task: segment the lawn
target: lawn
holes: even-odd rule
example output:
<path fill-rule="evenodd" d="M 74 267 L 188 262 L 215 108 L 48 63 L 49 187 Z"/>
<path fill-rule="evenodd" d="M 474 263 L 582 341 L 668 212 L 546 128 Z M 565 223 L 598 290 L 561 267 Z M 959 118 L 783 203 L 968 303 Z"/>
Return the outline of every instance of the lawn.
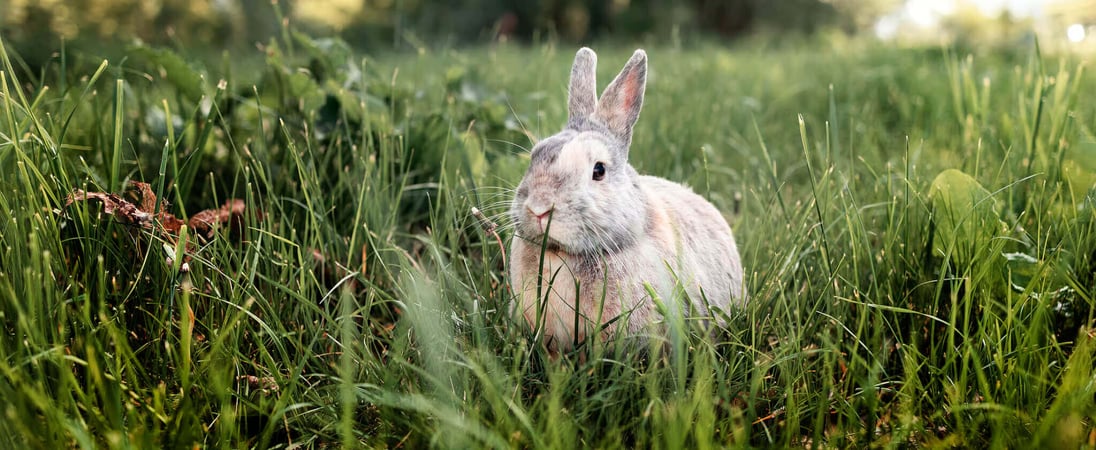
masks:
<path fill-rule="evenodd" d="M 751 301 L 743 308 L 725 311 L 727 327 L 713 334 L 692 322 L 650 339 L 647 350 L 622 342 L 593 342 L 558 358 L 550 357 L 535 331 L 506 314 L 513 299 L 503 257 L 512 232 L 506 210 L 534 142 L 559 130 L 566 118 L 566 84 L 576 46 L 554 43 L 360 54 L 337 41 L 287 33 L 259 49 L 215 55 L 184 49 L 129 47 L 107 61 L 94 52 L 60 49 L 45 67 L 28 67 L 10 50 L 0 54 L 0 410 L 0 448 L 350 447 L 557 448 L 869 447 L 1096 448 L 1096 102 L 1096 85 L 1079 55 L 1039 50 L 1034 42 L 985 48 L 893 47 L 863 40 L 650 43 L 648 91 L 629 155 L 636 170 L 688 184 L 727 214 L 741 250 Z M 635 47 L 597 44 L 601 88 L 618 70 Z"/>

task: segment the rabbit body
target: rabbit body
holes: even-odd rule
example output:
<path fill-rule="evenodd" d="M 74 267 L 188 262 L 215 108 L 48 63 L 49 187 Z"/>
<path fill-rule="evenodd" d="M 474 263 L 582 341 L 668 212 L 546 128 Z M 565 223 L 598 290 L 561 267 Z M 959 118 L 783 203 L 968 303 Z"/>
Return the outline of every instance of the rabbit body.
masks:
<path fill-rule="evenodd" d="M 730 227 L 717 208 L 685 186 L 657 177 L 639 175 L 626 161 L 633 127 L 641 107 L 646 78 L 646 54 L 639 49 L 598 100 L 594 86 L 595 54 L 585 47 L 576 56 L 571 76 L 568 125 L 562 132 L 541 141 L 532 149 L 530 166 L 518 187 L 510 213 L 516 224 L 516 235 L 511 244 L 510 276 L 517 295 L 515 313 L 520 312 L 532 327 L 542 327 L 547 345 L 554 351 L 567 350 L 596 332 L 606 339 L 618 331 L 637 335 L 660 318 L 650 292 L 655 293 L 669 309 L 708 315 L 708 305 L 722 309 L 745 300 L 743 269 Z M 681 287 L 692 305 L 682 305 Z"/>

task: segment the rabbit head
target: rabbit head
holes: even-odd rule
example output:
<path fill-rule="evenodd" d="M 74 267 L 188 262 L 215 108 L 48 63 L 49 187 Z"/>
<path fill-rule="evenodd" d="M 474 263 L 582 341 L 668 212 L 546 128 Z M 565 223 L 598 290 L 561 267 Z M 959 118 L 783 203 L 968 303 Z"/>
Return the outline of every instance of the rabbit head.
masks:
<path fill-rule="evenodd" d="M 628 154 L 633 130 L 642 106 L 647 70 L 647 58 L 644 51 L 638 49 L 598 99 L 596 92 L 596 54 L 588 48 L 582 48 L 576 55 L 570 76 L 567 126 L 562 131 L 537 143 L 532 150 L 530 165 L 518 187 L 510 212 L 515 221 L 520 238 L 539 243 L 546 240 L 549 249 L 576 255 L 592 255 L 615 252 L 631 245 L 643 235 L 648 209 L 637 181 L 638 174 L 628 163 Z"/>

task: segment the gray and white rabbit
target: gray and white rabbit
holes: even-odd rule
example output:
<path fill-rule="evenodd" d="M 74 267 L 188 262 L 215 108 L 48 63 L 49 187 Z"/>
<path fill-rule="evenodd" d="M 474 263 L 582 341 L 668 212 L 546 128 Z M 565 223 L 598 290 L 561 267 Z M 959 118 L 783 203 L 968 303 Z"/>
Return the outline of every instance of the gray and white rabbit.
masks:
<path fill-rule="evenodd" d="M 544 339 L 551 351 L 565 351 L 595 332 L 605 339 L 618 332 L 638 334 L 661 318 L 647 286 L 668 306 L 706 315 L 710 306 L 725 310 L 746 300 L 742 263 L 728 222 L 712 204 L 682 185 L 658 177 L 639 175 L 628 162 L 630 140 L 643 103 L 648 62 L 645 51 L 637 49 L 619 74 L 598 98 L 595 79 L 596 53 L 584 47 L 576 54 L 570 77 L 567 125 L 562 131 L 537 143 L 532 150 L 530 165 L 516 191 L 509 214 L 517 225 L 511 247 L 510 276 L 517 298 L 514 313 L 520 312 L 532 327 L 543 325 Z M 684 308 L 679 286 L 683 288 L 693 307 Z"/>

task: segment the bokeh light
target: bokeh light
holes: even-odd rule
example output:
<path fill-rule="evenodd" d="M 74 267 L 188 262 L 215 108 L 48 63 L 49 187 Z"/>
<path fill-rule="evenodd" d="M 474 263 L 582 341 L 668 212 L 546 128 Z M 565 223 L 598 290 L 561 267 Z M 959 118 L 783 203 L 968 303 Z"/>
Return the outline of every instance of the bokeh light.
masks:
<path fill-rule="evenodd" d="M 1086 30 L 1083 24 L 1075 23 L 1068 27 L 1067 32 L 1067 36 L 1070 41 L 1075 43 L 1080 42 L 1084 40 L 1086 36 Z"/>

